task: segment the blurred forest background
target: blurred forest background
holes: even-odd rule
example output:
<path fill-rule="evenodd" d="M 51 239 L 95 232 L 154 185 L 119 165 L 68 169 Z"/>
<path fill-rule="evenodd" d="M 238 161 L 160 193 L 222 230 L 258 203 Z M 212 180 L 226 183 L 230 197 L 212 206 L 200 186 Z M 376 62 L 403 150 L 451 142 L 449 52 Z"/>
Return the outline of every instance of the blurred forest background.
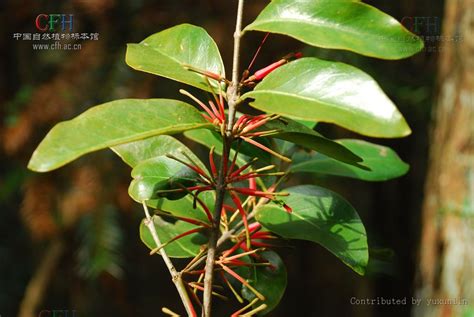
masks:
<path fill-rule="evenodd" d="M 1 0 L 0 5 L 0 48 L 3 56 L 0 65 L 0 317 L 30 317 L 29 312 L 58 309 L 76 311 L 77 316 L 157 316 L 162 305 L 181 312 L 181 306 L 164 264 L 158 256 L 150 257 L 138 234 L 138 226 L 143 216 L 140 209 L 127 195 L 130 169 L 110 151 L 96 152 L 49 174 L 36 174 L 25 169 L 29 158 L 38 143 L 55 123 L 75 116 L 91 106 L 115 99 L 160 97 L 183 99 L 177 92 L 181 85 L 172 81 L 132 70 L 124 62 L 126 43 L 138 42 L 151 34 L 180 23 L 190 23 L 204 27 L 217 42 L 228 71 L 230 67 L 236 1 L 224 0 L 148 0 L 126 1 L 121 0 L 19 1 Z M 382 183 L 368 183 L 348 179 L 314 177 L 302 179 L 305 183 L 322 184 L 342 194 L 356 207 L 368 231 L 371 259 L 367 276 L 361 278 L 323 248 L 308 242 L 294 242 L 290 247 L 279 250 L 288 268 L 289 280 L 287 291 L 280 305 L 270 316 L 410 316 L 412 308 L 410 302 L 424 280 L 419 272 L 422 213 L 429 154 L 433 107 L 438 93 L 437 75 L 440 49 L 458 44 L 439 41 L 445 8 L 442 0 L 365 1 L 401 20 L 405 17 L 430 17 L 431 26 L 419 25 L 417 33 L 425 38 L 426 50 L 411 58 L 399 61 L 382 61 L 346 52 L 309 48 L 294 40 L 275 35 L 269 37 L 257 61 L 256 70 L 291 52 L 301 50 L 306 55 L 347 62 L 362 69 L 374 77 L 403 113 L 414 132 L 410 137 L 397 140 L 372 140 L 390 146 L 412 167 L 408 174 L 396 180 Z M 74 13 L 74 32 L 99 33 L 99 41 L 77 41 L 83 45 L 79 51 L 32 50 L 32 41 L 14 40 L 13 33 L 35 33 L 35 18 L 39 13 Z M 408 298 L 409 304 L 400 306 L 351 305 L 350 298 Z M 252 32 L 245 36 L 243 47 L 243 67 L 247 65 L 264 34 Z M 268 1 L 255 0 L 246 2 L 245 22 L 252 21 Z M 317 129 L 334 138 L 352 136 L 348 131 L 322 124 Z M 229 303 L 216 301 L 216 316 L 222 316 Z M 465 307 L 464 316 L 473 316 L 474 312 Z M 435 260 L 423 259 L 428 265 Z M 472 270 L 473 262 L 465 264 Z"/>

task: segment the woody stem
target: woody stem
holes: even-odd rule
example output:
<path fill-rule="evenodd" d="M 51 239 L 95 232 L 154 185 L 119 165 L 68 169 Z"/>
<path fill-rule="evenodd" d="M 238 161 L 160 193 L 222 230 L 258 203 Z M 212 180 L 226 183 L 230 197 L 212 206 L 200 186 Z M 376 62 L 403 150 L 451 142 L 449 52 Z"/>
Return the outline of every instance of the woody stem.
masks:
<path fill-rule="evenodd" d="M 242 33 L 242 23 L 244 0 L 238 0 L 236 23 L 234 35 L 234 48 L 233 57 L 232 80 L 227 90 L 227 97 L 229 110 L 228 115 L 227 127 L 223 136 L 223 144 L 224 146 L 219 169 L 218 178 L 216 184 L 216 200 L 214 210 L 212 227 L 209 238 L 207 255 L 205 269 L 202 317 L 211 317 L 212 293 L 212 287 L 214 275 L 214 268 L 216 256 L 216 249 L 220 231 L 220 219 L 226 191 L 226 186 L 225 182 L 227 170 L 227 165 L 229 161 L 229 156 L 232 140 L 233 142 L 232 130 L 234 123 L 236 110 L 239 100 L 240 95 L 239 76 L 240 48 L 240 44 Z"/>
<path fill-rule="evenodd" d="M 169 271 L 173 281 L 185 308 L 188 316 L 196 316 L 195 312 L 181 276 L 181 273 L 177 271 L 166 252 L 163 248 L 160 248 L 159 253 L 162 257 Z M 155 243 L 157 247 L 161 247 L 161 242 L 159 238 L 152 218 L 148 210 L 148 208 L 145 202 L 142 203 L 146 219 L 145 220 L 145 224 L 149 230 Z"/>

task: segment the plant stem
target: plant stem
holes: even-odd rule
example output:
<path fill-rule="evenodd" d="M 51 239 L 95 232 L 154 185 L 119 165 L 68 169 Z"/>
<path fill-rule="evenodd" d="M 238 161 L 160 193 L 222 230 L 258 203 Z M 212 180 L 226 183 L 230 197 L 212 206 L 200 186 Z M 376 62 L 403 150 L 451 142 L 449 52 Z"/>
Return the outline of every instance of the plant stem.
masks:
<path fill-rule="evenodd" d="M 211 317 L 212 299 L 212 286 L 213 282 L 217 243 L 219 238 L 221 213 L 226 191 L 225 182 L 231 144 L 233 140 L 232 131 L 234 123 L 236 108 L 238 104 L 240 95 L 239 74 L 240 52 L 240 46 L 244 0 L 238 0 L 238 4 L 235 30 L 234 35 L 234 45 L 232 75 L 232 80 L 227 90 L 227 97 L 229 110 L 228 117 L 227 128 L 223 137 L 223 145 L 224 145 L 219 172 L 218 179 L 216 185 L 216 201 L 214 209 L 213 224 L 209 239 L 207 256 L 205 268 L 203 306 L 202 316 L 207 317 Z"/>
<path fill-rule="evenodd" d="M 182 301 L 188 315 L 195 317 L 196 313 L 193 307 L 185 286 L 181 277 L 181 273 L 177 271 L 167 254 L 165 250 L 160 246 L 162 245 L 155 228 L 154 222 L 150 214 L 147 206 L 145 202 L 143 202 L 144 213 L 146 217 L 145 224 L 149 230 L 157 247 L 160 248 L 159 252 L 163 259 L 169 271 L 173 281 Z"/>
<path fill-rule="evenodd" d="M 224 146 L 218 178 L 216 186 L 216 199 L 213 218 L 212 228 L 209 236 L 208 247 L 205 269 L 203 303 L 203 310 L 202 315 L 205 317 L 211 317 L 212 295 L 212 290 L 216 252 L 217 241 L 218 241 L 220 230 L 220 224 L 221 212 L 224 201 L 225 193 L 225 171 L 224 167 L 228 162 L 225 158 L 226 154 L 228 157 L 229 151 L 228 146 L 230 142 L 224 142 Z"/>
<path fill-rule="evenodd" d="M 239 0 L 238 3 L 236 23 L 235 31 L 233 36 L 234 38 L 233 64 L 232 67 L 232 79 L 231 84 L 227 91 L 228 103 L 229 107 L 228 122 L 226 133 L 229 138 L 234 122 L 236 109 L 240 95 L 239 76 L 240 52 L 240 45 L 242 33 L 242 24 L 243 12 L 244 0 Z"/>

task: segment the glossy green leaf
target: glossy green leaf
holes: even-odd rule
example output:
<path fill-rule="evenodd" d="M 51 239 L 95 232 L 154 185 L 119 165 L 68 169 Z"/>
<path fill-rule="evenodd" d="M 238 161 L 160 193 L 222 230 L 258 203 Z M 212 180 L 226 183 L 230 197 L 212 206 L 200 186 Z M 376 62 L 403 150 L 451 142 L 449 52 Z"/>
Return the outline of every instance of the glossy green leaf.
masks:
<path fill-rule="evenodd" d="M 412 55 L 420 51 L 424 46 L 422 40 L 410 32 L 394 18 L 371 6 L 360 1 L 334 0 L 273 0 L 260 14 L 254 22 L 247 26 L 244 30 L 253 30 L 283 34 L 294 38 L 311 45 L 326 48 L 347 50 L 368 56 L 386 59 L 401 59 Z"/>
<path fill-rule="evenodd" d="M 192 186 L 197 178 L 197 174 L 192 170 L 183 164 L 173 159 L 163 156 L 159 156 L 139 163 L 131 172 L 133 179 L 129 187 L 129 195 L 136 201 L 140 203 L 158 197 L 172 197 L 181 198 L 186 194 L 181 192 L 169 194 L 159 194 L 160 191 L 164 191 L 176 189 L 180 189 L 180 186 Z"/>
<path fill-rule="evenodd" d="M 184 65 L 189 65 L 195 68 L 211 72 L 225 77 L 224 66 L 217 45 L 209 35 L 203 28 L 187 24 L 181 24 L 150 36 L 138 44 L 127 44 L 126 63 L 134 69 L 165 77 L 174 80 L 205 90 L 210 90 L 204 76 L 192 71 L 185 69 Z"/>
<path fill-rule="evenodd" d="M 260 129 L 261 131 L 268 130 L 277 130 L 278 132 L 268 137 L 289 141 L 310 149 L 321 152 L 333 158 L 347 163 L 356 165 L 362 159 L 343 146 L 331 140 L 326 138 L 317 132 L 300 123 L 290 119 L 286 118 L 275 120 L 269 122 Z M 218 155 L 222 153 L 222 142 L 218 134 L 206 129 L 200 129 L 198 130 L 187 131 L 183 134 L 190 139 L 203 145 L 208 147 L 215 146 L 215 151 Z M 251 150 L 244 152 L 254 157 L 264 158 L 264 160 L 269 161 L 269 154 L 255 148 L 253 153 Z M 239 154 L 237 162 L 240 165 L 245 164 L 249 159 Z"/>
<path fill-rule="evenodd" d="M 294 210 L 290 213 L 286 212 L 281 206 L 270 203 L 258 209 L 256 219 L 269 230 L 285 238 L 308 240 L 318 243 L 333 253 L 356 272 L 363 275 L 368 262 L 368 249 L 366 232 L 362 222 L 354 208 L 341 196 L 327 189 L 310 185 L 303 185 L 287 189 L 290 195 L 282 199 Z"/>
<path fill-rule="evenodd" d="M 176 200 L 172 200 L 164 198 L 147 201 L 147 205 L 154 208 L 167 212 L 175 216 L 184 217 L 198 220 L 205 223 L 210 223 L 203 207 L 197 203 L 194 207 L 194 199 L 191 195 L 187 195 L 184 197 Z M 212 214 L 214 209 L 215 199 L 215 191 L 207 191 L 199 194 L 198 196 L 201 200 L 207 207 Z"/>
<path fill-rule="evenodd" d="M 254 305 L 254 309 L 264 303 L 268 306 L 266 309 L 260 312 L 261 315 L 267 314 L 277 306 L 284 294 L 287 284 L 287 272 L 284 264 L 278 254 L 272 251 L 266 251 L 259 254 L 272 265 L 271 267 L 265 266 L 258 266 L 253 269 L 253 273 L 248 280 L 251 286 L 252 286 L 261 293 L 265 297 L 265 301 L 259 301 Z M 242 295 L 246 300 L 251 301 L 256 297 L 254 293 L 244 285 L 242 288 Z"/>
<path fill-rule="evenodd" d="M 376 137 L 401 137 L 410 134 L 411 130 L 396 107 L 373 79 L 369 75 L 354 67 L 346 64 L 326 61 L 315 58 L 303 58 L 280 67 L 271 73 L 251 91 L 245 94 L 242 98 L 251 98 L 255 99 L 249 104 L 253 107 L 266 112 L 279 114 L 298 119 L 333 123 L 361 134 Z"/>
<path fill-rule="evenodd" d="M 282 118 L 280 119 L 272 120 L 260 129 L 263 130 L 275 130 L 279 131 L 269 137 L 271 137 L 291 142 L 299 145 L 322 153 L 335 159 L 351 164 L 357 165 L 357 162 L 361 161 L 361 158 L 356 155 L 342 145 L 331 140 L 302 124 L 287 118 Z"/>
<path fill-rule="evenodd" d="M 196 256 L 199 252 L 201 245 L 206 244 L 207 238 L 202 233 L 198 232 L 183 237 L 165 246 L 164 249 L 169 257 L 178 258 L 188 258 Z M 163 245 L 178 235 L 193 229 L 197 228 L 197 226 L 181 221 L 177 221 L 174 223 L 164 221 L 160 216 L 154 216 L 153 219 L 158 236 Z M 143 243 L 151 250 L 158 248 L 148 228 L 145 224 L 145 220 L 143 220 L 140 225 L 140 237 Z"/>
<path fill-rule="evenodd" d="M 359 179 L 369 181 L 383 181 L 399 177 L 405 174 L 409 168 L 408 164 L 402 161 L 396 153 L 391 148 L 375 144 L 360 140 L 346 139 L 336 141 L 362 158 L 361 165 L 367 167 L 367 169 L 362 169 L 333 159 L 320 153 L 297 153 L 293 158 L 293 163 L 290 169 L 293 172 L 306 172 L 341 176 Z"/>
<path fill-rule="evenodd" d="M 29 163 L 28 168 L 38 172 L 46 172 L 60 167 L 87 153 L 124 143 L 162 134 L 172 134 L 191 129 L 210 127 L 210 124 L 206 122 L 195 108 L 185 103 L 179 101 L 166 99 L 124 99 L 110 102 L 93 107 L 80 115 L 71 120 L 62 122 L 53 127 L 36 149 Z"/>
<path fill-rule="evenodd" d="M 200 160 L 189 148 L 172 136 L 164 135 L 159 135 L 153 137 L 128 143 L 118 145 L 111 148 L 115 153 L 121 157 L 123 161 L 132 167 L 135 167 L 138 163 L 156 157 L 166 155 L 171 155 L 188 162 L 186 155 L 190 157 L 202 169 L 206 170 L 205 165 Z"/>

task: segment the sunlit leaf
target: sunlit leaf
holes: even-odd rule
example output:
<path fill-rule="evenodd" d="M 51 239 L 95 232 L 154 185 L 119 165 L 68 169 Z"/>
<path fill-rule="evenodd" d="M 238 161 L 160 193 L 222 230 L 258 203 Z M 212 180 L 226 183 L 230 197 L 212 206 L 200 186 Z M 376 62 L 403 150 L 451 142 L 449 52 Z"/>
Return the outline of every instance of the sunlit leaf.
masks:
<path fill-rule="evenodd" d="M 252 98 L 250 106 L 269 113 L 274 113 L 308 121 L 334 123 L 350 130 L 366 135 L 376 137 L 400 137 L 408 135 L 411 131 L 400 112 L 378 85 L 369 75 L 354 67 L 346 64 L 326 61 L 315 58 L 303 58 L 282 66 L 271 73 L 251 91 L 245 94 L 241 98 Z"/>
<path fill-rule="evenodd" d="M 141 42 L 137 44 L 128 44 L 127 48 L 126 61 L 128 65 L 135 69 L 164 77 L 194 86 L 204 90 L 210 90 L 204 76 L 192 71 L 186 69 L 184 66 L 189 65 L 195 68 L 211 72 L 225 77 L 224 66 L 217 45 L 209 35 L 203 28 L 188 24 L 181 24 L 152 35 Z"/>
<path fill-rule="evenodd" d="M 197 175 L 194 171 L 180 162 L 165 156 L 160 156 L 142 162 L 135 167 L 132 171 L 132 175 L 133 179 L 129 187 L 129 195 L 136 201 L 140 203 L 158 197 L 165 197 L 179 199 L 187 194 L 181 191 L 169 193 L 170 190 L 180 190 L 184 187 L 194 185 Z"/>
<path fill-rule="evenodd" d="M 307 240 L 318 243 L 333 253 L 356 272 L 363 275 L 368 262 L 368 249 L 366 232 L 362 222 L 354 208 L 341 196 L 327 189 L 321 187 L 309 185 L 304 185 L 285 189 L 290 195 L 282 199 L 293 211 L 289 214 L 282 206 L 272 203 L 267 204 L 257 210 L 256 218 L 264 227 L 285 238 Z"/>
<path fill-rule="evenodd" d="M 162 134 L 173 134 L 192 129 L 211 127 L 195 108 L 185 103 L 179 101 L 166 99 L 124 99 L 110 102 L 93 107 L 80 115 L 71 120 L 62 122 L 53 127 L 36 149 L 29 162 L 28 168 L 38 172 L 45 172 L 58 168 L 87 153 L 124 143 L 130 142 Z"/>
<path fill-rule="evenodd" d="M 207 242 L 207 238 L 202 234 L 198 232 L 183 237 L 170 243 L 164 247 L 164 249 L 169 257 L 178 258 L 186 258 L 193 257 L 198 254 L 201 246 Z M 160 217 L 154 215 L 153 219 L 157 233 L 161 243 L 165 244 L 178 235 L 193 229 L 198 228 L 197 226 L 181 221 L 177 221 L 172 223 L 165 221 Z M 150 250 L 155 250 L 157 246 L 148 228 L 145 224 L 145 220 L 143 220 L 140 225 L 140 237 L 142 241 Z"/>
<path fill-rule="evenodd" d="M 189 148 L 172 136 L 164 135 L 159 135 L 145 139 L 119 145 L 111 148 L 115 153 L 121 157 L 123 161 L 132 167 L 134 167 L 141 162 L 156 157 L 166 155 L 172 155 L 189 163 L 189 161 L 186 155 L 190 157 L 202 169 L 206 170 L 205 165 L 200 160 Z M 209 131 L 206 128 L 205 131 Z"/>
<path fill-rule="evenodd" d="M 386 59 L 401 59 L 412 55 L 420 51 L 424 46 L 422 40 L 410 32 L 394 18 L 371 6 L 359 1 L 335 0 L 272 0 L 260 14 L 253 23 L 247 26 L 244 30 L 254 30 L 287 35 L 311 45 L 325 48 L 349 50 L 364 55 Z"/>
<path fill-rule="evenodd" d="M 341 176 L 371 181 L 383 181 L 399 177 L 405 174 L 409 168 L 408 164 L 402 161 L 396 153 L 391 148 L 360 140 L 348 139 L 336 141 L 341 144 L 363 159 L 359 164 L 367 168 L 364 169 L 335 160 L 320 153 L 305 153 L 301 152 L 293 156 L 293 163 L 290 169 L 293 172 L 306 172 Z"/>

